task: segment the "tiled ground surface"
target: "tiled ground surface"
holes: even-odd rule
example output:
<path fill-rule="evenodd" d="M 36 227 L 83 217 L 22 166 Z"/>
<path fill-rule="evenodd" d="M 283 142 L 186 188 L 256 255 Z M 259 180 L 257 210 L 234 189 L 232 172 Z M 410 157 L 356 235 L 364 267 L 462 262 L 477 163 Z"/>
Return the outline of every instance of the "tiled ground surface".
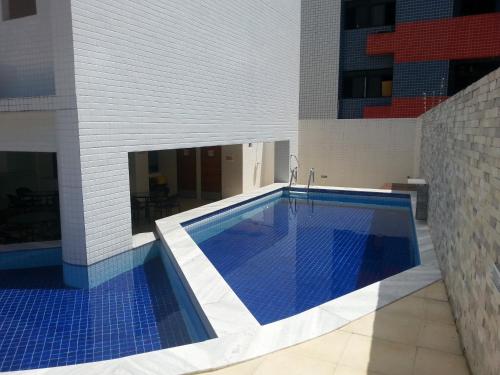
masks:
<path fill-rule="evenodd" d="M 445 290 L 444 284 L 440 281 L 343 327 L 329 334 L 302 344 L 247 362 L 213 372 L 212 375 L 287 374 L 287 375 L 302 374 L 359 375 L 363 374 L 374 375 L 431 375 L 442 374 L 465 375 L 469 374 L 468 366 L 462 352 L 459 339 Z"/>

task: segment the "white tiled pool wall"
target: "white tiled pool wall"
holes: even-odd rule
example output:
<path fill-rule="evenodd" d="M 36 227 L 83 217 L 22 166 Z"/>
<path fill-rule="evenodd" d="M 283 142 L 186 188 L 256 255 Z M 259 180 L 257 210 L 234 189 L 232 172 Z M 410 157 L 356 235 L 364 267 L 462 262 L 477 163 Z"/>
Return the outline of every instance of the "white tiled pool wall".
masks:
<path fill-rule="evenodd" d="M 55 266 L 60 266 L 62 263 L 62 250 L 60 246 L 50 247 L 46 247 L 40 244 L 39 247 L 32 249 L 9 249 L 7 246 L 5 250 L 0 250 L 0 270 L 26 269 L 31 268 Z"/>
<path fill-rule="evenodd" d="M 200 306 L 193 292 L 172 256 L 171 250 L 166 247 L 164 243 L 160 241 L 161 242 L 155 242 L 157 246 L 159 255 L 170 282 L 177 301 L 179 301 L 179 305 L 191 304 L 200 318 L 202 324 L 209 337 L 213 338 L 217 337 L 208 320 Z M 189 317 L 184 309 L 179 309 L 184 318 L 184 322 L 191 338 L 197 340 L 199 329 L 193 326 L 193 320 Z M 188 294 L 184 293 L 185 290 Z"/>
<path fill-rule="evenodd" d="M 388 191 L 366 191 L 365 194 L 359 192 L 336 189 L 332 191 L 328 191 L 328 187 L 316 187 L 308 193 L 306 189 L 294 189 L 292 186 L 291 192 L 292 196 L 299 198 L 301 194 L 306 195 L 311 198 L 315 198 L 316 197 L 328 200 L 332 200 L 343 197 L 347 198 L 351 197 L 358 198 L 362 197 L 364 201 L 371 201 L 378 202 L 382 199 L 386 202 L 399 203 L 405 204 L 411 196 L 410 193 L 396 193 Z"/>
<path fill-rule="evenodd" d="M 201 217 L 181 223 L 186 230 L 195 229 L 207 225 L 211 225 L 226 221 L 228 217 L 236 215 L 241 215 L 256 208 L 258 206 L 272 201 L 288 192 L 288 189 L 280 189 L 274 193 L 269 193 L 261 198 L 253 199 L 249 199 L 234 206 L 212 212 L 206 217 Z M 363 195 L 363 199 L 367 201 L 373 201 L 375 206 L 384 207 L 384 205 L 375 204 L 382 199 L 386 202 L 402 202 L 401 208 L 406 209 L 410 207 L 410 202 L 408 201 L 411 197 L 410 193 L 396 193 L 385 191 L 386 192 L 379 191 L 369 195 Z M 361 194 L 350 194 L 341 190 L 337 190 L 337 192 L 328 192 L 319 190 L 317 186 L 315 189 L 307 193 L 307 198 L 311 199 L 318 198 L 330 198 L 328 199 L 347 197 L 359 198 Z M 291 198 L 306 198 L 306 190 L 302 189 L 298 189 L 293 186 L 289 191 L 292 193 Z M 350 203 L 356 205 L 362 206 L 366 203 Z M 398 208 L 398 206 L 391 206 L 391 208 Z M 408 206 L 403 203 L 409 203 Z"/>
<path fill-rule="evenodd" d="M 143 264 L 149 260 L 160 254 L 158 243 L 155 241 L 144 244 L 133 249 L 88 266 L 75 265 L 63 262 L 63 270 L 65 274 L 65 283 L 71 287 L 80 288 L 93 288 L 119 275 Z"/>
<path fill-rule="evenodd" d="M 41 267 L 62 266 L 65 274 L 65 281 L 68 286 L 79 288 L 93 288 L 123 273 L 143 264 L 159 254 L 158 243 L 153 240 L 137 246 L 132 249 L 89 266 L 74 265 L 63 261 L 62 256 L 62 250 L 61 246 L 49 246 L 49 244 L 38 243 L 34 248 L 16 248 L 16 246 L 4 246 L 5 248 L 0 251 L 0 270 L 28 269 Z"/>
<path fill-rule="evenodd" d="M 226 221 L 230 217 L 237 215 L 243 215 L 243 214 L 253 210 L 258 206 L 263 205 L 267 202 L 270 202 L 283 195 L 283 189 L 277 191 L 266 195 L 260 198 L 252 199 L 234 206 L 229 206 L 228 208 L 215 211 L 206 217 L 201 217 L 198 219 L 185 222 L 181 224 L 185 230 L 196 229 L 208 225 L 215 225 Z"/>

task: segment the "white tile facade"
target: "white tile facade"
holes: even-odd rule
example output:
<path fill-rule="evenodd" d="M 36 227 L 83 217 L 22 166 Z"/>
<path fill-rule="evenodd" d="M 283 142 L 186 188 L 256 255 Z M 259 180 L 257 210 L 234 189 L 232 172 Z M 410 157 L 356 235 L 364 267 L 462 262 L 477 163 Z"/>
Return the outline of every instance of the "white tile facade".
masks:
<path fill-rule="evenodd" d="M 0 99 L 18 97 L 30 97 L 46 95 L 54 95 L 55 90 L 51 30 L 51 1 L 43 0 L 37 0 L 37 15 L 5 21 L 0 5 Z"/>
<path fill-rule="evenodd" d="M 87 263 L 93 263 L 132 247 L 131 236 L 127 152 L 135 151 L 290 139 L 296 148 L 298 99 L 300 2 L 242 1 L 201 3 L 196 1 L 85 1 L 71 1 L 72 11 L 75 70 Z M 67 261 L 81 264 L 83 260 L 76 251 L 74 255 L 64 254 Z"/>
<path fill-rule="evenodd" d="M 341 19 L 341 1 L 331 0 L 302 0 L 301 33 L 301 61 L 300 84 L 300 106 L 299 113 L 300 119 L 318 119 L 325 118 L 336 119 L 338 112 L 338 96 L 339 74 Z"/>
<path fill-rule="evenodd" d="M 220 1 L 205 2 L 178 0 L 173 1 L 47 0 L 38 2 L 39 9 L 50 14 L 48 25 L 54 70 L 55 96 L 0 99 L 0 111 L 54 111 L 59 167 L 64 261 L 75 264 L 90 264 L 132 248 L 127 152 L 256 142 L 290 140 L 292 151 L 297 149 L 298 92 L 299 88 L 300 0 Z M 33 21 L 42 21 L 42 13 L 31 17 Z M 2 26 L 12 21 L 0 22 Z"/>

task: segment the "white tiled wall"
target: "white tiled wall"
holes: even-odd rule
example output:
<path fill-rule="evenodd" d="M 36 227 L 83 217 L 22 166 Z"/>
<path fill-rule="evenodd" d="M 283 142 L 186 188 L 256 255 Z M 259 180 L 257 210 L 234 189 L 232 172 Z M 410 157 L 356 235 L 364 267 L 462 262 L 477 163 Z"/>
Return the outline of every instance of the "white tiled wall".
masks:
<path fill-rule="evenodd" d="M 252 1 L 243 0 L 206 2 L 181 0 L 161 1 L 72 0 L 72 18 L 79 143 L 80 149 L 78 156 L 68 145 L 60 148 L 75 164 L 72 172 L 63 165 L 59 169 L 70 176 L 65 183 L 67 192 L 73 196 L 65 205 L 77 204 L 70 222 L 76 224 L 63 230 L 63 244 L 79 244 L 65 249 L 65 260 L 70 263 L 89 264 L 131 248 L 129 190 L 127 152 L 134 151 L 281 140 L 291 140 L 291 149 L 296 151 L 298 106 L 300 23 L 300 0 Z M 83 218 L 78 214 L 79 204 L 83 205 Z M 77 175 L 81 167 L 81 187 Z M 66 134 L 76 130 L 70 126 Z M 83 242 L 86 252 L 80 246 Z"/>
<path fill-rule="evenodd" d="M 32 16 L 9 20 L 3 20 L 2 8 L 0 5 L 0 98 L 25 97 L 48 95 L 54 95 L 55 91 L 51 29 L 51 0 L 37 0 L 37 14 Z"/>
<path fill-rule="evenodd" d="M 303 184 L 307 183 L 309 168 L 315 168 L 316 184 L 321 185 L 375 188 L 381 188 L 386 182 L 407 182 L 407 176 L 414 176 L 418 168 L 415 164 L 415 158 L 417 145 L 417 119 L 392 119 L 370 120 L 358 119 L 360 120 L 301 120 L 299 127 L 299 157 L 300 161 L 299 182 Z"/>
<path fill-rule="evenodd" d="M 302 0 L 301 64 L 300 83 L 300 119 L 337 118 L 338 106 L 338 90 L 341 14 L 341 0 Z"/>

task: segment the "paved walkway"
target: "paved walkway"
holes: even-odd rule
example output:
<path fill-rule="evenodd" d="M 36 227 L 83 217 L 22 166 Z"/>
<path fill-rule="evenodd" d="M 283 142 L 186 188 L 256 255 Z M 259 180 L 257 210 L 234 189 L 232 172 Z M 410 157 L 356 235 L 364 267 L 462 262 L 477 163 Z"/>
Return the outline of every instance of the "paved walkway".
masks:
<path fill-rule="evenodd" d="M 375 375 L 468 375 L 469 371 L 463 354 L 443 282 L 440 281 L 343 327 L 331 333 L 308 342 L 243 363 L 210 373 L 214 375 L 280 374 L 293 375 L 297 374 L 312 375 L 360 375 L 364 374 Z"/>

